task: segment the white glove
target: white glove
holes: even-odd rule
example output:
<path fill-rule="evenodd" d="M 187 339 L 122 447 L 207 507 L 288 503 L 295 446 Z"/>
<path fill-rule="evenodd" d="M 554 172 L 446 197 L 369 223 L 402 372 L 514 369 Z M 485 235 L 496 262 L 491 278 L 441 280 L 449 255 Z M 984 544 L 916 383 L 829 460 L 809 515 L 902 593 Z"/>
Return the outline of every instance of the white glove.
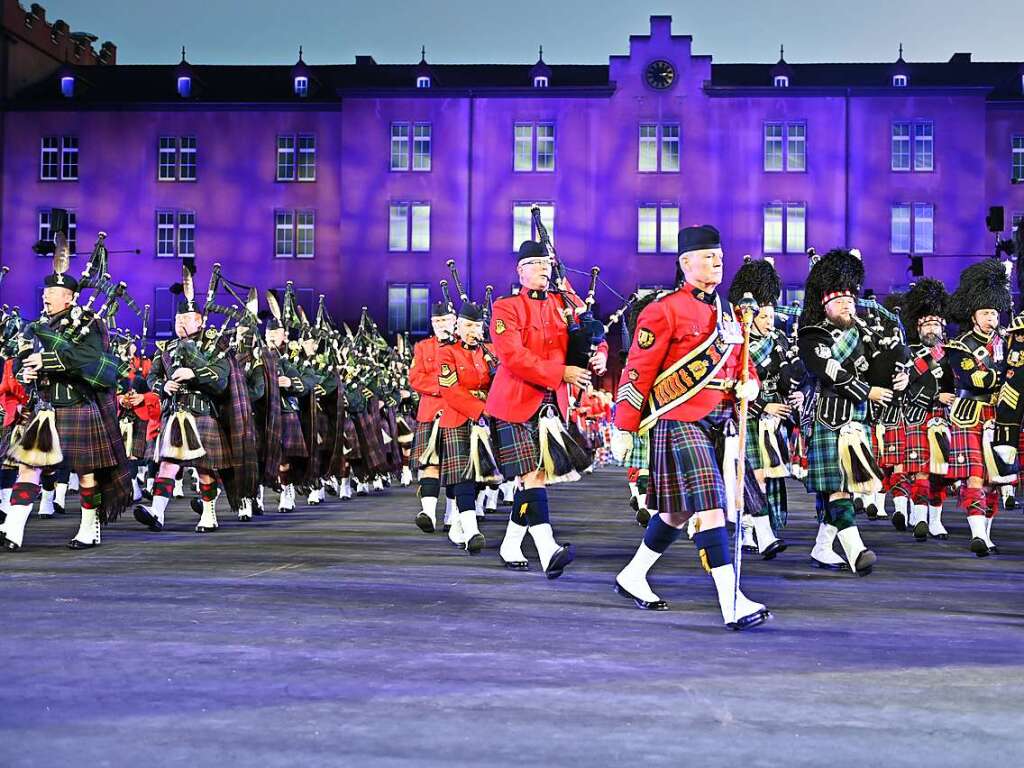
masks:
<path fill-rule="evenodd" d="M 738 401 L 754 400 L 758 395 L 760 390 L 759 382 L 753 379 L 749 379 L 745 382 L 738 382 L 735 387 L 735 396 Z"/>
<path fill-rule="evenodd" d="M 619 462 L 624 462 L 632 450 L 633 442 L 633 438 L 630 432 L 619 430 L 615 430 L 611 438 L 610 444 L 610 448 L 613 458 Z"/>

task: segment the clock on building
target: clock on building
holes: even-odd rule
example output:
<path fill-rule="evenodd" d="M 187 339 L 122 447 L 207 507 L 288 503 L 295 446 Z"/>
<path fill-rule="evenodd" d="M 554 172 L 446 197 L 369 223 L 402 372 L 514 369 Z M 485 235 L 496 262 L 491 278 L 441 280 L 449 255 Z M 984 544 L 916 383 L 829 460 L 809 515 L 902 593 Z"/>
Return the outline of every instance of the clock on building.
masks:
<path fill-rule="evenodd" d="M 665 60 L 655 60 L 648 65 L 645 71 L 645 78 L 646 82 L 650 87 L 661 90 L 669 88 L 674 83 L 676 74 L 674 66 L 669 62 Z"/>

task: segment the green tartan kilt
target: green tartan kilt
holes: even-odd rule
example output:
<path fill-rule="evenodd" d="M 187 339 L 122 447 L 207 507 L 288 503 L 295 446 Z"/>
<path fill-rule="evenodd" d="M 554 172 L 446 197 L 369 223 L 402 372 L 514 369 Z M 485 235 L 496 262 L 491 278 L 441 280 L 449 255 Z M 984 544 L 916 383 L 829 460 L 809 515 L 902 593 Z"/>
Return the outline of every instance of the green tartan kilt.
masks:
<path fill-rule="evenodd" d="M 809 492 L 835 492 L 845 490 L 846 482 L 840 466 L 838 446 L 839 430 L 832 431 L 820 423 L 814 423 L 807 450 L 808 470 L 804 483 Z"/>
<path fill-rule="evenodd" d="M 632 433 L 633 443 L 626 466 L 633 469 L 648 469 L 650 458 L 650 432 L 640 436 L 636 432 Z"/>
<path fill-rule="evenodd" d="M 761 460 L 759 442 L 759 417 L 755 416 L 747 419 L 747 429 L 745 445 L 745 451 L 749 468 L 754 470 L 761 469 Z"/>

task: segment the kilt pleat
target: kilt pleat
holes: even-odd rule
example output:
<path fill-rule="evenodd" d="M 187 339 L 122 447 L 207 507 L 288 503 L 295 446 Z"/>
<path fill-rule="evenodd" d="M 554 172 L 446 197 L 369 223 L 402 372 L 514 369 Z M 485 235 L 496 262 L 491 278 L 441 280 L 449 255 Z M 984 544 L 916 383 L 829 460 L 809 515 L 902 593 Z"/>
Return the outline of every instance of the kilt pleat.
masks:
<path fill-rule="evenodd" d="M 467 422 L 459 427 L 442 428 L 440 432 L 441 447 L 440 482 L 446 486 L 454 485 L 467 479 L 470 467 L 470 453 L 471 423 Z"/>
<path fill-rule="evenodd" d="M 301 420 L 299 414 L 294 412 L 282 412 L 281 419 L 282 457 L 287 458 L 304 458 L 308 456 L 308 451 L 302 431 Z"/>
<path fill-rule="evenodd" d="M 648 469 L 650 460 L 650 439 L 649 434 L 641 435 L 635 432 L 632 433 L 633 443 L 631 451 L 626 463 L 626 468 L 637 469 Z"/>
<path fill-rule="evenodd" d="M 814 492 L 836 492 L 845 489 L 845 481 L 840 464 L 838 447 L 839 431 L 834 431 L 815 421 L 807 448 L 807 475 L 804 481 L 807 489 Z"/>
<path fill-rule="evenodd" d="M 908 474 L 928 473 L 930 469 L 930 451 L 928 443 L 928 422 L 935 418 L 947 421 L 947 414 L 944 409 L 935 409 L 919 424 L 907 424 L 904 439 L 904 472 Z"/>
<path fill-rule="evenodd" d="M 651 431 L 650 478 L 648 489 L 648 506 L 658 512 L 688 516 L 705 510 L 726 508 L 727 500 L 725 488 L 714 445 L 709 430 L 730 417 L 733 408 L 721 405 L 699 422 L 659 420 Z"/>
<path fill-rule="evenodd" d="M 194 414 L 198 434 L 205 453 L 201 456 L 191 461 L 179 462 L 175 460 L 167 459 L 183 467 L 191 467 L 204 472 L 215 472 L 230 465 L 230 459 L 226 442 L 223 431 L 218 421 L 212 415 Z M 163 430 L 166 426 L 171 414 L 166 414 L 162 421 L 161 435 L 157 439 L 158 444 L 153 452 L 159 454 L 159 443 L 162 439 Z M 158 455 L 155 460 L 162 461 Z"/>
<path fill-rule="evenodd" d="M 95 402 L 88 401 L 75 406 L 55 407 L 55 424 L 64 460 L 62 464 L 72 472 L 80 475 L 92 473 L 96 470 L 117 466 L 119 462 L 113 446 L 108 439 L 99 408 Z"/>
<path fill-rule="evenodd" d="M 878 438 L 879 426 L 875 425 L 870 426 L 872 436 L 872 448 L 879 468 L 892 468 L 904 462 L 907 449 L 907 425 L 902 423 L 894 425 L 882 425 L 882 439 Z"/>

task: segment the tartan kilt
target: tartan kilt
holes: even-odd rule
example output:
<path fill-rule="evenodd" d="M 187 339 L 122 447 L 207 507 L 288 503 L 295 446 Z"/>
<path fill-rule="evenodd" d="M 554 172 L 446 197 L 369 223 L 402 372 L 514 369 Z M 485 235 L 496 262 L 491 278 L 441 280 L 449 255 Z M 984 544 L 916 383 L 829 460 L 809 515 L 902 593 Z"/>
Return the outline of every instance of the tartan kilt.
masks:
<path fill-rule="evenodd" d="M 928 422 L 937 417 L 948 422 L 947 414 L 944 409 L 936 409 L 929 413 L 919 425 L 906 424 L 905 434 L 904 473 L 909 474 L 930 473 L 930 453 L 928 441 Z"/>
<path fill-rule="evenodd" d="M 627 458 L 626 467 L 632 469 L 648 469 L 650 460 L 650 439 L 649 434 L 641 435 L 632 432 L 633 444 L 628 460 Z"/>
<path fill-rule="evenodd" d="M 151 461 L 155 460 L 156 456 L 157 438 L 147 439 L 143 458 L 147 461 Z"/>
<path fill-rule="evenodd" d="M 433 428 L 434 420 L 429 421 L 417 421 L 415 427 L 410 455 L 410 465 L 411 469 L 416 470 L 421 468 L 417 458 L 428 445 L 431 432 Z"/>
<path fill-rule="evenodd" d="M 282 458 L 304 458 L 309 456 L 303 433 L 299 414 L 295 412 L 281 412 Z"/>
<path fill-rule="evenodd" d="M 78 405 L 54 408 L 56 428 L 63 457 L 62 466 L 79 475 L 90 474 L 97 470 L 117 466 L 119 462 L 113 446 L 108 439 L 99 408 L 95 402 L 88 401 Z"/>
<path fill-rule="evenodd" d="M 441 457 L 440 468 L 440 482 L 446 486 L 451 486 L 469 479 L 467 476 L 470 470 L 470 443 L 472 424 L 469 421 L 458 427 L 440 429 L 440 453 Z"/>
<path fill-rule="evenodd" d="M 995 408 L 990 405 L 984 405 L 981 410 L 977 424 L 971 427 L 962 427 L 950 422 L 950 456 L 948 477 L 952 480 L 963 480 L 970 476 L 986 478 L 982 445 L 984 426 L 985 422 L 995 418 Z"/>
<path fill-rule="evenodd" d="M 888 425 L 876 424 L 870 425 L 872 451 L 880 469 L 888 469 L 904 463 L 907 449 L 906 431 L 908 426 L 902 423 L 895 425 Z M 879 429 L 883 431 L 882 440 L 878 439 Z"/>
<path fill-rule="evenodd" d="M 836 492 L 845 490 L 846 482 L 840 464 L 838 445 L 839 439 L 839 430 L 830 430 L 824 425 L 815 421 L 807 448 L 808 470 L 804 482 L 808 491 L 821 492 Z"/>
<path fill-rule="evenodd" d="M 147 446 L 146 435 L 148 428 L 148 422 L 144 421 L 133 414 L 128 417 L 132 422 L 132 441 L 130 445 L 125 445 L 126 454 L 129 460 L 140 460 L 144 458 Z"/>
<path fill-rule="evenodd" d="M 5 426 L 0 423 L 0 463 L 5 462 L 10 448 L 10 444 L 17 419 L 8 426 Z"/>
<path fill-rule="evenodd" d="M 732 407 L 719 405 L 701 422 L 658 420 L 651 431 L 650 476 L 647 500 L 649 508 L 665 513 L 687 516 L 710 509 L 726 509 L 727 503 L 726 491 L 714 444 L 707 429 L 730 417 Z"/>
<path fill-rule="evenodd" d="M 498 449 L 498 459 L 503 477 L 510 478 L 522 476 L 538 469 L 540 462 L 537 415 L 527 421 L 519 423 L 508 422 L 500 419 L 495 419 Z"/>
<path fill-rule="evenodd" d="M 230 459 L 228 455 L 225 437 L 219 422 L 212 415 L 193 414 L 202 446 L 205 451 L 204 455 L 190 461 L 181 462 L 171 459 L 166 460 L 183 467 L 190 467 L 205 472 L 214 472 L 220 469 L 230 466 Z M 158 443 L 162 440 L 163 432 L 173 412 L 164 415 L 162 421 L 161 432 L 157 439 Z M 155 460 L 159 462 L 165 460 L 156 455 Z M 156 446 L 155 453 L 159 455 L 159 445 Z"/>

